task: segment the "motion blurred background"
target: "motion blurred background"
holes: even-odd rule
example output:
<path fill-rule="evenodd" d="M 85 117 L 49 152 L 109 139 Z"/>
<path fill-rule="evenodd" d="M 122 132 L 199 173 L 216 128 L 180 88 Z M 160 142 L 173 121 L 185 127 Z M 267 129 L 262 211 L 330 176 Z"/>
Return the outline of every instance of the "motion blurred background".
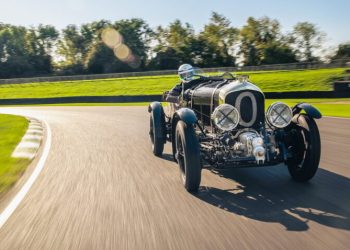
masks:
<path fill-rule="evenodd" d="M 321 1 L 317 0 L 270 1 L 248 0 L 183 0 L 63 0 L 59 1 L 37 0 L 0 1 L 0 249 L 254 249 L 258 246 L 265 249 L 348 249 L 350 236 L 350 173 L 349 169 L 350 113 L 350 0 Z M 317 121 L 322 139 L 322 154 L 319 172 L 311 182 L 305 185 L 291 182 L 285 166 L 266 168 L 237 169 L 233 172 L 217 173 L 203 170 L 202 187 L 198 195 L 189 195 L 180 183 L 177 164 L 172 161 L 171 145 L 166 145 L 164 158 L 153 157 L 149 140 L 149 117 L 145 105 L 154 100 L 160 101 L 162 92 L 171 89 L 179 80 L 176 69 L 185 62 L 204 69 L 209 74 L 222 70 L 242 74 L 249 74 L 250 80 L 265 92 L 265 108 L 277 100 L 292 106 L 302 101 L 310 103 L 322 112 L 323 118 Z M 25 117 L 32 117 L 46 121 L 52 132 L 52 145 L 45 166 L 28 193 L 12 214 L 4 213 L 3 209 L 31 175 L 38 158 L 33 160 L 14 158 L 12 153 L 24 138 L 30 123 Z M 30 145 L 39 145 L 35 138 L 26 138 Z M 19 107 L 5 107 L 9 105 L 22 105 Z"/>
<path fill-rule="evenodd" d="M 326 62 L 350 56 L 349 17 L 350 2 L 345 0 L 323 1 L 306 1 L 298 0 L 290 2 L 273 1 L 227 1 L 223 0 L 213 1 L 171 1 L 152 0 L 145 2 L 137 0 L 122 1 L 102 0 L 68 0 L 51 2 L 42 0 L 20 0 L 1 2 L 0 33 L 0 78 L 6 78 L 59 75 L 90 74 L 175 69 L 182 63 L 190 63 L 200 67 L 215 67 L 276 64 L 300 62 Z"/>

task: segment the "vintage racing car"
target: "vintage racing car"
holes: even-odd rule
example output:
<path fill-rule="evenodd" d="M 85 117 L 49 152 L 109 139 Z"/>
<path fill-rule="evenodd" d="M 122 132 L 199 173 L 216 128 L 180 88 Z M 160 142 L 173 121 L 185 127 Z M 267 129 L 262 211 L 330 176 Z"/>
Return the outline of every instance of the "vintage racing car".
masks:
<path fill-rule="evenodd" d="M 282 102 L 272 103 L 265 112 L 265 95 L 257 86 L 250 82 L 248 76 L 235 76 L 227 72 L 218 76 L 193 75 L 195 84 L 186 84 L 189 88 L 182 84 L 181 94 L 174 99 L 168 98 L 169 92 L 163 93 L 163 98 L 168 101 L 168 105 L 165 109 L 160 102 L 152 102 L 148 108 L 150 115 L 150 129 L 149 133 L 154 155 L 161 156 L 166 142 L 171 142 L 174 160 L 178 163 L 183 184 L 189 192 L 197 191 L 200 185 L 202 168 L 212 168 L 217 169 L 259 166 L 268 166 L 285 163 L 293 179 L 302 182 L 307 181 L 314 176 L 318 168 L 321 150 L 319 133 L 317 125 L 314 119 L 319 119 L 322 115 L 316 108 L 306 103 L 300 103 L 291 108 Z"/>

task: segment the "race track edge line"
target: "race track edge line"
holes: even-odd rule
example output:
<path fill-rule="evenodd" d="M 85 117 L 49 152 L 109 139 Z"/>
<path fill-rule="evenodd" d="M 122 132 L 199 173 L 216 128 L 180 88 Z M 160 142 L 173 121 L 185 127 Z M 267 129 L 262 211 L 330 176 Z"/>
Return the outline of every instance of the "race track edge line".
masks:
<path fill-rule="evenodd" d="M 51 134 L 51 130 L 47 122 L 43 121 L 47 130 L 47 136 L 44 147 L 43 152 L 40 159 L 33 172 L 29 178 L 20 190 L 0 215 L 0 229 L 1 229 L 13 213 L 24 198 L 39 175 L 43 168 L 44 168 L 47 157 L 48 157 L 51 145 L 52 136 Z"/>

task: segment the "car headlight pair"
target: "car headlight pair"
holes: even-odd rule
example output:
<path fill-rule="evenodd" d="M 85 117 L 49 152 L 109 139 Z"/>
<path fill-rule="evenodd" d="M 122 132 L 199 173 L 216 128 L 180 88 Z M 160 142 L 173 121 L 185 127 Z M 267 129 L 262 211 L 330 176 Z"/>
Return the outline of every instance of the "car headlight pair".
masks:
<path fill-rule="evenodd" d="M 217 107 L 214 111 L 212 115 L 212 119 L 214 123 L 217 127 L 223 131 L 230 131 L 234 129 L 238 126 L 240 119 L 240 115 L 238 111 L 234 106 L 227 104 L 222 104 Z M 266 113 L 266 120 L 268 124 L 277 128 L 283 128 L 289 125 L 292 120 L 293 116 L 292 111 L 289 106 L 281 102 L 277 102 L 270 105 Z"/>

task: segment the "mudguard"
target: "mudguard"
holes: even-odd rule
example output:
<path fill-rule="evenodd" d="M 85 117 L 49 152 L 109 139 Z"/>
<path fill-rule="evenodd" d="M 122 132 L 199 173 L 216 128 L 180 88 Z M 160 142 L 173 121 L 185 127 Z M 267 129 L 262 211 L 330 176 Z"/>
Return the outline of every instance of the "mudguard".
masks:
<path fill-rule="evenodd" d="M 148 107 L 148 112 L 151 113 L 152 111 L 157 112 L 162 112 L 163 110 L 163 108 L 160 102 L 155 102 L 157 101 L 150 103 Z"/>
<path fill-rule="evenodd" d="M 322 118 L 322 115 L 320 111 L 316 108 L 310 104 L 306 103 L 298 103 L 292 108 L 293 114 L 293 115 L 298 114 L 303 110 L 305 111 L 307 115 L 315 119 L 319 119 Z"/>
<path fill-rule="evenodd" d="M 188 108 L 182 108 L 178 110 L 173 114 L 172 121 L 171 137 L 173 156 L 175 161 L 177 161 L 175 156 L 176 152 L 175 137 L 175 131 L 177 123 L 180 120 L 182 120 L 186 125 L 191 126 L 196 123 L 198 122 L 196 115 L 194 111 Z"/>
<path fill-rule="evenodd" d="M 175 118 L 179 119 L 186 123 L 188 125 L 192 125 L 196 123 L 197 122 L 197 118 L 195 112 L 192 110 L 188 108 L 181 108 L 175 112 L 174 117 Z M 176 119 L 172 119 L 174 120 Z"/>

